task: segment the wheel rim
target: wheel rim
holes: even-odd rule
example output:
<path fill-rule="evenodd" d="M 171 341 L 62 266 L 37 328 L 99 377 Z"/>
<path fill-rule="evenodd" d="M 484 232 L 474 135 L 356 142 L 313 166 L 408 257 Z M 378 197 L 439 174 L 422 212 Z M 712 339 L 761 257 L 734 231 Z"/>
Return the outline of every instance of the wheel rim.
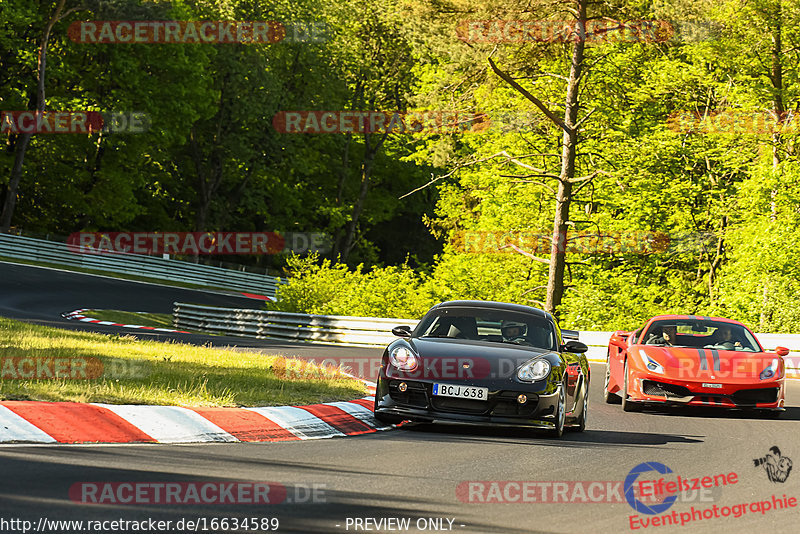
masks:
<path fill-rule="evenodd" d="M 624 383 L 623 400 L 628 400 L 628 369 L 627 362 L 626 360 L 624 367 Z"/>
<path fill-rule="evenodd" d="M 604 381 L 604 389 L 606 393 L 609 393 L 610 373 L 610 364 L 607 360 L 607 364 L 606 371 Z"/>
<path fill-rule="evenodd" d="M 559 415 L 557 425 L 558 423 L 557 431 L 562 431 L 564 427 L 565 423 L 565 398 L 563 386 L 561 387 L 559 398 Z"/>
<path fill-rule="evenodd" d="M 587 390 L 584 394 L 582 418 L 584 426 L 585 426 L 587 420 L 588 406 L 588 392 Z"/>

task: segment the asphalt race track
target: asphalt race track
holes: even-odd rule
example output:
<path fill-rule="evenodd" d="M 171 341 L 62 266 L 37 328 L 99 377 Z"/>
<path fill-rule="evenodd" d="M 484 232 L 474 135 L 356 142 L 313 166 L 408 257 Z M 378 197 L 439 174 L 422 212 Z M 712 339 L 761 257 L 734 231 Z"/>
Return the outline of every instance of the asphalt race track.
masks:
<path fill-rule="evenodd" d="M 346 527 L 348 518 L 410 518 L 413 526 L 418 518 L 453 518 L 453 530 L 464 532 L 628 532 L 630 516 L 636 513 L 626 502 L 600 503 L 464 503 L 457 496 L 458 485 L 465 481 L 623 481 L 630 470 L 642 462 L 661 462 L 686 479 L 736 472 L 737 483 L 695 496 L 696 502 L 676 502 L 667 513 L 726 506 L 800 495 L 800 475 L 791 472 L 785 483 L 770 482 L 763 468 L 752 462 L 777 444 L 786 457 L 797 459 L 798 407 L 790 408 L 782 421 L 752 419 L 730 414 L 623 413 L 620 408 L 599 402 L 601 382 L 595 379 L 591 393 L 589 428 L 582 434 L 569 434 L 557 441 L 527 432 L 486 430 L 447 426 L 418 426 L 363 436 L 312 441 L 250 444 L 80 446 L 6 446 L 1 448 L 0 517 L 24 518 L 36 523 L 40 519 L 146 519 L 178 521 L 182 518 L 277 517 L 283 532 L 366 532 Z M 309 500 L 307 488 L 317 488 L 317 501 L 263 505 L 77 504 L 69 499 L 70 486 L 82 482 L 195 482 L 199 484 L 216 481 L 247 481 L 279 483 L 290 488 L 288 495 L 295 500 Z M 706 519 L 679 527 L 650 527 L 647 531 L 720 532 L 796 532 L 797 508 L 731 517 Z M 800 384 L 792 382 L 786 395 L 791 405 L 800 397 Z M 522 500 L 519 490 L 507 490 L 509 499 Z M 593 365 L 594 377 L 601 376 L 602 365 Z"/>
<path fill-rule="evenodd" d="M 666 412 L 623 413 L 619 405 L 604 405 L 601 396 L 603 365 L 593 364 L 588 429 L 582 434 L 569 433 L 557 441 L 533 432 L 436 425 L 409 425 L 397 430 L 345 438 L 295 442 L 180 445 L 55 446 L 8 445 L 0 447 L 0 518 L 32 521 L 33 529 L 43 520 L 131 520 L 204 521 L 208 532 L 234 531 L 229 526 L 210 528 L 212 518 L 279 519 L 278 532 L 426 532 L 435 531 L 524 533 L 535 532 L 797 532 L 800 473 L 790 471 L 784 482 L 771 482 L 764 467 L 754 464 L 774 446 L 780 447 L 784 467 L 800 458 L 800 381 L 787 381 L 787 412 L 777 421 L 731 412 L 674 410 Z M 126 288 L 124 283 L 97 278 L 95 290 L 81 284 L 79 275 L 36 274 L 32 269 L 0 264 L 0 314 L 46 324 L 75 327 L 57 317 L 61 312 L 83 307 L 130 309 L 136 311 L 167 311 L 181 290 Z M 235 504 L 121 502 L 122 490 L 106 498 L 103 504 L 80 503 L 84 481 L 107 488 L 116 483 L 182 483 L 195 486 L 235 482 L 275 483 L 270 494 L 282 502 L 249 505 L 247 494 Z M 688 491 L 658 516 L 635 511 L 624 495 L 624 482 L 634 468 L 645 462 L 663 463 L 672 473 L 641 472 L 638 481 L 683 479 L 693 483 L 730 482 L 721 487 Z M 663 526 L 643 522 L 668 516 L 679 525 Z M 237 303 L 236 298 L 209 294 L 210 303 Z M 336 348 L 302 346 L 323 356 Z M 0 522 L 1 532 L 22 532 L 18 527 Z M 409 522 L 409 530 L 401 530 L 394 518 Z M 108 526 L 95 532 L 126 532 Z M 66 279 L 76 281 L 74 286 L 63 286 Z M 286 498 L 274 488 L 286 488 Z"/>

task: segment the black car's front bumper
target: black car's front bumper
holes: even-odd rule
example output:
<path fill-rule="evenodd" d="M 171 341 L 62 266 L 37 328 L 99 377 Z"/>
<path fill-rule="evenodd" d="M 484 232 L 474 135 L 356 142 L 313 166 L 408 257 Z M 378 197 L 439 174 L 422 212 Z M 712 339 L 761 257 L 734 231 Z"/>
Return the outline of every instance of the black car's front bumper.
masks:
<path fill-rule="evenodd" d="M 488 399 L 484 401 L 432 395 L 433 381 L 406 380 L 402 379 L 381 377 L 377 384 L 375 414 L 408 420 L 425 422 L 438 421 L 504 426 L 520 426 L 534 428 L 554 428 L 561 385 L 545 388 L 538 392 L 527 390 L 521 383 L 519 388 L 503 389 L 494 390 L 490 388 Z M 526 403 L 519 403 L 517 399 L 521 393 L 527 397 Z M 401 392 L 399 386 L 401 382 L 406 384 L 406 392 Z"/>

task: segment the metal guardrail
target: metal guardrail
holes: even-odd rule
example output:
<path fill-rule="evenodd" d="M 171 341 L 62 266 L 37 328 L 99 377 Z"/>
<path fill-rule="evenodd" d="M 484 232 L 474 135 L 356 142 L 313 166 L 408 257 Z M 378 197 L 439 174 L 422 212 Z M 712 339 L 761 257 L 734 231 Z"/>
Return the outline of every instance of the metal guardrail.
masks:
<path fill-rule="evenodd" d="M 224 308 L 204 306 L 175 302 L 173 313 L 173 323 L 177 328 L 199 330 L 216 333 L 251 337 L 322 343 L 330 343 L 369 347 L 385 345 L 396 339 L 390 332 L 392 327 L 401 325 L 416 326 L 417 320 L 317 315 L 260 310 Z"/>
<path fill-rule="evenodd" d="M 277 286 L 281 283 L 280 279 L 264 274 L 249 273 L 216 267 L 150 256 L 118 253 L 108 254 L 77 253 L 70 250 L 66 244 L 7 234 L 0 234 L 0 256 L 66 266 L 70 266 L 109 272 L 133 275 L 168 281 L 176 281 L 217 288 L 253 292 L 274 298 Z"/>
<path fill-rule="evenodd" d="M 275 339 L 369 347 L 385 345 L 397 338 L 390 333 L 392 327 L 403 325 L 414 327 L 418 321 L 405 319 L 316 315 L 260 310 L 209 307 L 175 302 L 173 320 L 176 328 L 199 330 L 222 334 Z M 790 349 L 790 355 L 786 358 L 787 368 L 800 368 L 800 335 L 788 334 L 755 334 L 766 350 L 771 350 L 778 346 L 784 346 Z M 578 331 L 578 339 L 590 347 L 586 354 L 591 361 L 605 362 L 609 340 L 613 332 Z M 573 339 L 575 331 L 568 331 Z"/>

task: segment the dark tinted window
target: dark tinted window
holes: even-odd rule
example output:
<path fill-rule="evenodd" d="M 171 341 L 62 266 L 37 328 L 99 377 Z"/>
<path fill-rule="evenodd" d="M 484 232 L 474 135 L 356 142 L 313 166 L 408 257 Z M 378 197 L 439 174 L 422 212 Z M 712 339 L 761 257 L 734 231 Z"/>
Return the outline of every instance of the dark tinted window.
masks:
<path fill-rule="evenodd" d="M 555 331 L 549 321 L 543 318 L 527 314 L 497 309 L 455 307 L 439 308 L 424 317 L 413 333 L 415 337 L 433 337 L 471 340 L 502 343 L 513 343 L 551 350 L 557 350 Z M 514 326 L 520 327 L 515 332 Z"/>

